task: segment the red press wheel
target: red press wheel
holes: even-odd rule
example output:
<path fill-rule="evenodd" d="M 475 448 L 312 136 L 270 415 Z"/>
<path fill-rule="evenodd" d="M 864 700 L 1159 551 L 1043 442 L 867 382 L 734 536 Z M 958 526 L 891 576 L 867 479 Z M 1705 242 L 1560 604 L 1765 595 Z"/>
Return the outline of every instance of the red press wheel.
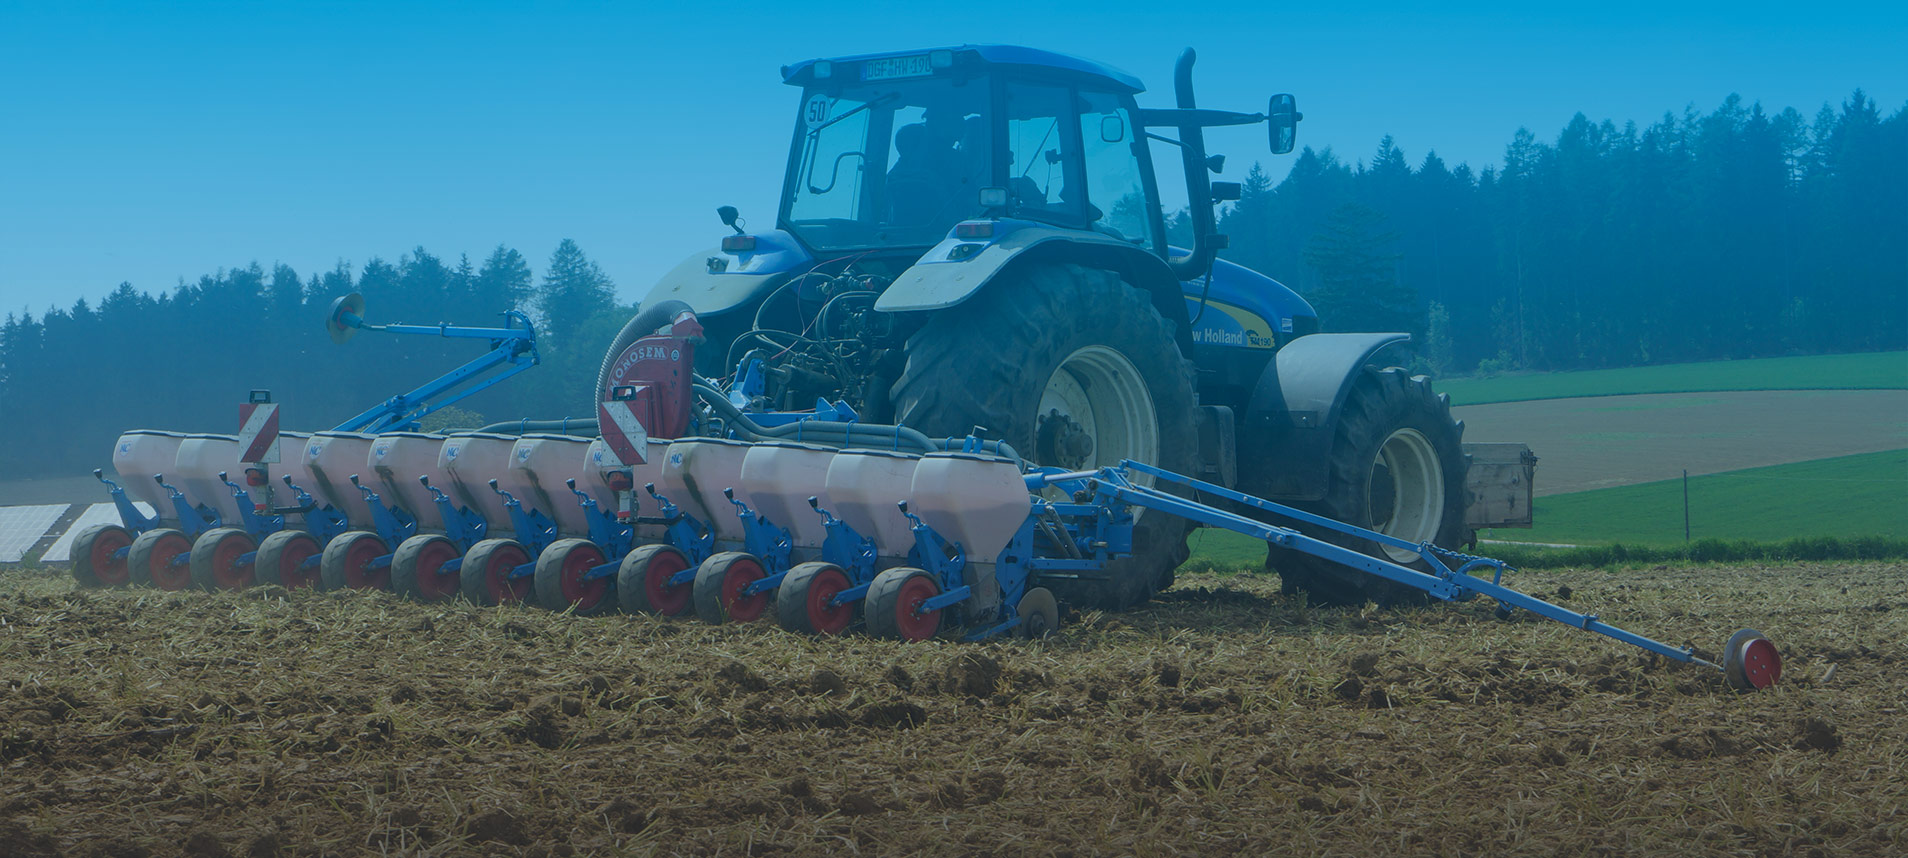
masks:
<path fill-rule="evenodd" d="M 195 542 L 189 559 L 189 569 L 194 584 L 201 589 L 211 591 L 240 589 L 250 584 L 254 576 L 250 563 L 241 567 L 240 561 L 245 555 L 257 551 L 257 543 L 250 534 L 240 528 L 216 528 L 203 534 Z"/>
<path fill-rule="evenodd" d="M 369 568 L 371 563 L 378 558 L 390 553 L 388 546 L 376 533 L 352 531 L 340 535 L 325 547 L 320 565 L 322 590 L 335 590 L 347 588 L 390 590 L 390 568 L 388 564 L 378 569 Z"/>
<path fill-rule="evenodd" d="M 537 599 L 540 604 L 553 610 L 571 609 L 576 615 L 585 616 L 601 614 L 617 606 L 609 591 L 613 581 L 609 577 L 586 578 L 591 570 L 608 562 L 606 552 L 586 539 L 569 538 L 557 541 L 544 551 L 537 560 L 534 577 Z"/>
<path fill-rule="evenodd" d="M 759 592 L 746 596 L 742 593 L 749 585 L 765 577 L 767 573 L 758 558 L 744 552 L 722 552 L 711 557 L 699 567 L 693 585 L 693 596 L 697 615 L 704 621 L 713 624 L 754 621 L 764 615 L 769 602 L 769 593 Z"/>
<path fill-rule="evenodd" d="M 838 567 L 830 563 L 813 562 L 797 565 L 783 580 L 776 597 L 776 612 L 778 621 L 784 628 L 795 632 L 817 635 L 838 635 L 846 631 L 854 617 L 854 603 L 833 604 L 834 597 L 850 587 L 849 577 Z"/>
<path fill-rule="evenodd" d="M 77 582 L 84 587 L 125 587 L 131 580 L 127 554 L 118 553 L 129 549 L 133 541 L 133 535 L 121 525 L 101 524 L 89 528 L 78 536 L 71 547 L 72 573 Z"/>
<path fill-rule="evenodd" d="M 679 550 L 666 544 L 654 544 L 639 547 L 624 558 L 618 570 L 617 591 L 619 602 L 626 613 L 646 612 L 669 616 L 680 615 L 690 608 L 693 588 L 692 582 L 673 586 L 669 583 L 672 577 L 691 567 L 688 558 Z"/>
<path fill-rule="evenodd" d="M 472 603 L 487 606 L 522 603 L 533 596 L 533 579 L 529 577 L 511 578 L 510 573 L 517 567 L 530 562 L 531 558 L 526 548 L 515 540 L 499 538 L 480 541 L 467 552 L 460 574 L 461 590 L 466 599 Z"/>
<path fill-rule="evenodd" d="M 927 640 L 939 631 L 943 613 L 940 609 L 924 612 L 917 610 L 922 603 L 940 594 L 941 588 L 932 575 L 924 570 L 905 567 L 898 567 L 881 572 L 871 584 L 867 598 L 866 614 L 869 631 L 876 636 L 911 641 Z"/>
<path fill-rule="evenodd" d="M 128 564 L 132 582 L 146 584 L 168 591 L 182 590 L 191 584 L 191 574 L 184 556 L 192 551 L 192 542 L 181 531 L 174 529 L 157 529 L 141 535 L 133 541 L 128 554 Z"/>
<path fill-rule="evenodd" d="M 462 555 L 454 542 L 444 535 L 431 534 L 411 537 L 401 544 L 393 556 L 391 578 L 394 588 L 408 596 L 427 602 L 442 601 L 456 595 L 460 590 L 460 578 L 457 569 L 445 573 L 443 566 Z"/>
<path fill-rule="evenodd" d="M 1753 629 L 1743 629 L 1734 634 L 1725 646 L 1723 666 L 1726 680 L 1731 687 L 1744 692 L 1767 688 L 1779 681 L 1781 670 L 1781 658 L 1772 642 L 1760 632 Z"/>
<path fill-rule="evenodd" d="M 322 553 L 322 547 L 313 535 L 304 531 L 286 530 L 268 535 L 260 544 L 253 566 L 256 583 L 263 585 L 276 585 L 290 590 L 315 586 L 319 583 L 320 572 L 318 564 L 305 565 L 308 559 Z"/>

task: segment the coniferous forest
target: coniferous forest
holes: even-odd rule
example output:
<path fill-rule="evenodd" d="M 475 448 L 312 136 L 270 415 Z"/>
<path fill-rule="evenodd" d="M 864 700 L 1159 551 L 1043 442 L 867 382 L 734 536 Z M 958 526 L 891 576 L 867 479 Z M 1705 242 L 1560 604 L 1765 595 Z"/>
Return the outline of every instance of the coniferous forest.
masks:
<path fill-rule="evenodd" d="M 1780 355 L 1908 349 L 1908 107 L 1887 113 L 1860 92 L 1810 118 L 1791 108 L 1775 114 L 1732 97 L 1713 112 L 1668 115 L 1646 126 L 1576 118 L 1549 142 L 1523 130 L 1508 144 L 1501 167 L 1449 166 L 1433 152 L 1412 158 L 1387 137 L 1367 159 L 1305 149 L 1277 185 L 1254 166 L 1240 201 L 1221 212 L 1221 229 L 1232 237 L 1228 258 L 1276 277 L 1304 294 L 1319 311 L 1325 330 L 1408 330 L 1417 335 L 1419 367 L 1442 375 L 1606 367 Z M 523 253 L 501 246 L 481 261 L 441 258 L 420 247 L 393 262 L 377 258 L 316 273 L 248 264 L 154 293 L 124 282 L 97 301 L 49 310 L 15 309 L 0 328 L 0 478 L 82 474 L 108 465 L 112 438 L 129 427 L 232 433 L 248 389 L 278 391 L 287 428 L 322 429 L 483 352 L 482 342 L 364 334 L 345 346 L 331 344 L 320 324 L 332 300 L 353 290 L 366 294 L 371 322 L 496 324 L 505 308 L 521 308 L 538 321 L 543 366 L 464 402 L 454 424 L 583 414 L 602 352 L 633 308 L 617 304 L 611 280 L 573 243 L 565 240 L 537 273 Z M 658 249 L 675 258 L 695 248 Z"/>

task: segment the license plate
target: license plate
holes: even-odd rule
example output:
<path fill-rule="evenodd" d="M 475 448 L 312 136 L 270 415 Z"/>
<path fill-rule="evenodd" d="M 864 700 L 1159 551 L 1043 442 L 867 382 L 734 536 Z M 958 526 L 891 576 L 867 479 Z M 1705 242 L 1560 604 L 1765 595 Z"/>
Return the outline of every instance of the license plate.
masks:
<path fill-rule="evenodd" d="M 864 62 L 862 69 L 862 80 L 869 81 L 932 75 L 932 70 L 928 55 L 909 56 L 871 59 Z"/>

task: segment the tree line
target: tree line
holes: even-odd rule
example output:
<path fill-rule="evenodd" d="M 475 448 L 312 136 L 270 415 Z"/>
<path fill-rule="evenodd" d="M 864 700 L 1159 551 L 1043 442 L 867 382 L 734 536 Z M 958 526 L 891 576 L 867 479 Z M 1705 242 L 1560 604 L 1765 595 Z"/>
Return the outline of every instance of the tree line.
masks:
<path fill-rule="evenodd" d="M 1579 113 L 1551 143 L 1521 129 L 1507 147 L 1502 168 L 1450 167 L 1432 151 L 1416 164 L 1387 136 L 1367 163 L 1346 164 L 1330 151 L 1302 150 L 1288 176 L 1274 186 L 1257 166 L 1245 180 L 1241 200 L 1222 212 L 1221 229 L 1233 237 L 1227 258 L 1277 277 L 1309 297 L 1327 330 L 1409 330 L 1418 334 L 1425 367 L 1444 373 L 1575 369 L 1796 354 L 1908 348 L 1908 106 L 1887 116 L 1859 89 L 1837 108 L 1825 105 L 1811 121 L 1792 108 L 1772 114 L 1733 95 L 1712 113 L 1667 114 L 1652 125 L 1596 123 Z"/>
<path fill-rule="evenodd" d="M 1886 116 L 1859 91 L 1809 120 L 1792 108 L 1773 114 L 1732 97 L 1710 114 L 1667 115 L 1648 127 L 1575 117 L 1551 143 L 1519 130 L 1499 167 L 1448 166 L 1433 152 L 1414 163 L 1387 137 L 1368 162 L 1347 164 L 1330 151 L 1304 150 L 1277 184 L 1255 165 L 1238 201 L 1221 211 L 1220 228 L 1233 237 L 1227 258 L 1284 280 L 1316 305 L 1326 330 L 1407 330 L 1418 334 L 1420 366 L 1440 374 L 1571 369 L 1777 355 L 1908 348 L 1908 107 Z M 282 390 L 287 428 L 325 428 L 482 352 L 482 342 L 364 333 L 344 347 L 331 343 L 319 326 L 334 298 L 364 292 L 371 322 L 497 324 L 506 309 L 522 309 L 536 318 L 543 367 L 467 400 L 438 423 L 582 415 L 603 351 L 634 309 L 616 304 L 613 283 L 568 239 L 554 250 L 539 278 L 521 252 L 500 246 L 478 265 L 463 256 L 454 265 L 420 247 L 393 262 L 377 259 L 302 276 L 288 266 L 234 268 L 153 295 L 124 282 L 95 305 L 8 314 L 0 331 L 0 477 L 82 473 L 105 464 L 111 440 L 128 427 L 231 433 L 248 389 Z M 1186 217 L 1180 212 L 1172 229 L 1185 245 Z"/>
<path fill-rule="evenodd" d="M 334 300 L 353 291 L 364 293 L 368 322 L 502 326 L 504 310 L 521 309 L 535 319 L 541 366 L 454 405 L 425 424 L 469 426 L 523 416 L 582 416 L 605 348 L 634 309 L 616 302 L 613 282 L 573 241 L 565 240 L 554 250 L 540 279 L 519 251 L 500 246 L 478 265 L 465 256 L 452 264 L 420 247 L 393 262 L 374 257 L 355 272 L 345 263 L 306 278 L 284 264 L 267 271 L 257 264 L 218 272 L 154 296 L 123 282 L 95 306 L 82 298 L 69 309 L 8 314 L 0 328 L 0 478 L 81 473 L 110 465 L 110 444 L 126 428 L 231 434 L 238 427 L 238 406 L 253 388 L 279 392 L 282 425 L 289 430 L 326 429 L 485 352 L 486 341 L 361 332 L 345 346 L 333 343 L 321 325 Z"/>

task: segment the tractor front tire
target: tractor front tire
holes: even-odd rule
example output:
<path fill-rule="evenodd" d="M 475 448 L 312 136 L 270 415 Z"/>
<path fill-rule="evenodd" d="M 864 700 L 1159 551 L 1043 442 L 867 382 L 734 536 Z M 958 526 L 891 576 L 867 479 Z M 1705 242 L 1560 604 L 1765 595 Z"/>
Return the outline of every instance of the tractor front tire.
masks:
<path fill-rule="evenodd" d="M 1331 519 L 1376 531 L 1410 542 L 1452 547 L 1461 544 L 1464 529 L 1466 460 L 1461 450 L 1462 423 L 1453 419 L 1447 395 L 1433 393 L 1429 380 L 1396 367 L 1381 369 L 1366 367 L 1354 382 L 1334 429 L 1325 498 L 1303 507 Z M 1425 592 L 1294 550 L 1271 547 L 1266 565 L 1279 573 L 1285 594 L 1306 593 L 1312 604 L 1357 605 L 1369 600 L 1384 604 L 1420 604 L 1427 599 Z M 1308 535 L 1421 571 L 1430 571 L 1415 552 L 1310 526 L 1300 527 Z"/>
<path fill-rule="evenodd" d="M 1173 325 L 1156 309 L 1148 294 L 1108 271 L 1071 264 L 1038 264 L 1011 271 L 962 304 L 938 312 L 908 340 L 906 368 L 891 390 L 897 421 L 935 437 L 959 437 L 981 427 L 990 437 L 1004 439 L 1031 463 L 1077 470 L 1116 465 L 1125 457 L 1182 473 L 1194 473 L 1197 455 L 1192 366 L 1180 352 Z M 1185 520 L 1161 513 L 1145 512 L 1135 520 L 1133 556 L 1110 563 L 1100 578 L 1042 578 L 1066 602 L 1116 609 L 1132 606 L 1171 583 L 1173 572 L 1187 557 Z"/>

